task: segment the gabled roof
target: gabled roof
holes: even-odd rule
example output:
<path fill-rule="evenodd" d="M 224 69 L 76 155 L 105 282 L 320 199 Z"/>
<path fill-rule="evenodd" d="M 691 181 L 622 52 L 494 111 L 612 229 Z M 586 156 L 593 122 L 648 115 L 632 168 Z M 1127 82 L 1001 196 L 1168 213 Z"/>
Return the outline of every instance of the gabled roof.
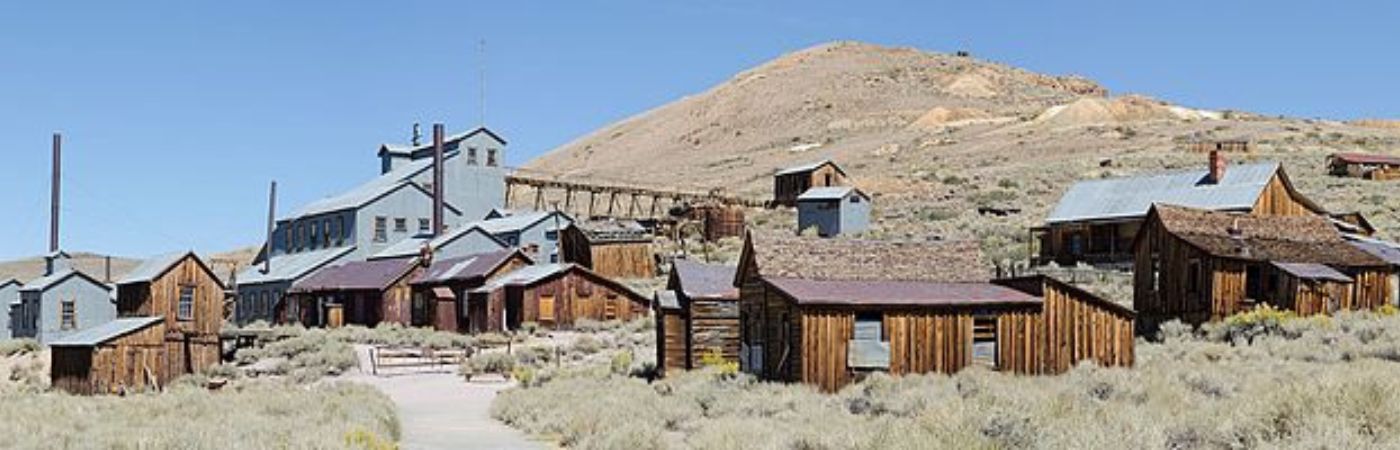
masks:
<path fill-rule="evenodd" d="M 1235 164 L 1227 167 L 1224 179 L 1216 183 L 1206 182 L 1209 170 L 1200 169 L 1109 179 L 1080 181 L 1070 187 L 1045 221 L 1050 224 L 1066 222 L 1136 218 L 1145 216 L 1154 202 L 1214 210 L 1251 210 L 1275 174 L 1279 174 L 1290 191 L 1292 187 L 1278 162 Z M 1312 210 L 1322 210 L 1299 196 Z"/>
<path fill-rule="evenodd" d="M 643 296 L 624 284 L 598 274 L 582 266 L 570 263 L 555 263 L 526 266 L 499 277 L 484 285 L 469 292 L 476 293 L 489 293 L 509 286 L 516 287 L 528 287 L 552 279 L 557 276 L 572 272 L 580 274 L 598 284 L 606 286 L 617 291 L 639 303 L 650 304 L 651 299 Z"/>
<path fill-rule="evenodd" d="M 1155 216 L 1165 232 L 1213 256 L 1242 260 L 1293 263 L 1312 263 L 1345 266 L 1382 266 L 1384 262 L 1347 243 L 1326 218 L 1314 215 L 1294 216 L 1259 216 L 1250 214 L 1214 211 L 1159 204 L 1153 207 L 1150 217 Z"/>
<path fill-rule="evenodd" d="M 591 243 L 622 242 L 652 242 L 652 237 L 646 228 L 636 221 L 632 220 L 613 220 L 590 220 L 574 222 L 567 226 L 576 229 Z"/>
<path fill-rule="evenodd" d="M 421 249 L 426 243 L 433 252 L 460 239 L 471 234 L 478 234 L 496 243 L 502 248 L 507 248 L 508 245 L 480 227 L 476 221 L 449 230 L 438 238 L 431 238 L 423 236 L 417 236 L 404 239 L 367 258 L 376 259 L 399 258 L 418 256 Z"/>
<path fill-rule="evenodd" d="M 869 198 L 865 193 L 851 186 L 837 186 L 835 187 L 817 187 L 811 188 L 798 196 L 797 201 L 819 201 L 842 200 L 846 198 L 853 193 L 868 200 Z"/>
<path fill-rule="evenodd" d="M 430 284 L 461 280 L 484 279 L 515 257 L 523 258 L 528 262 L 534 262 L 519 249 L 504 249 L 496 251 L 469 255 L 461 257 L 437 260 L 412 280 L 410 284 Z"/>
<path fill-rule="evenodd" d="M 129 317 L 127 318 L 120 318 L 66 335 L 50 343 L 51 347 L 89 347 L 99 345 L 164 321 L 162 317 Z"/>
<path fill-rule="evenodd" d="M 1375 154 L 1353 153 L 1337 153 L 1330 156 L 1331 159 L 1351 164 L 1360 164 L 1389 165 L 1400 166 L 1400 157 L 1387 155 Z"/>
<path fill-rule="evenodd" d="M 814 171 L 825 165 L 832 165 L 840 174 L 845 175 L 845 173 L 843 169 L 833 161 L 829 159 L 828 159 L 782 169 L 776 172 L 775 176 L 780 176 Z"/>
<path fill-rule="evenodd" d="M 11 285 L 18 285 L 22 287 L 24 285 L 18 279 L 11 278 L 3 282 L 0 282 L 0 289 L 7 287 Z"/>
<path fill-rule="evenodd" d="M 304 206 L 290 217 L 282 220 L 290 220 L 327 213 L 362 207 L 402 189 L 412 189 L 431 198 L 431 193 L 410 179 L 431 166 L 431 160 L 419 160 L 385 174 L 341 194 L 315 201 Z M 445 208 L 458 214 L 462 212 L 450 203 L 444 202 Z"/>
<path fill-rule="evenodd" d="M 35 292 L 44 291 L 52 287 L 61 283 L 70 278 L 77 277 L 103 289 L 110 291 L 111 287 L 101 282 L 87 274 L 70 268 L 67 268 L 54 273 L 31 281 L 27 283 L 21 288 L 21 292 Z"/>
<path fill-rule="evenodd" d="M 277 255 L 271 259 L 271 273 L 262 273 L 263 265 L 259 264 L 251 266 L 238 274 L 237 279 L 240 284 L 256 284 L 272 282 L 291 281 L 298 279 L 309 273 L 341 258 L 355 250 L 354 246 L 322 249 L 311 251 Z"/>
<path fill-rule="evenodd" d="M 668 311 L 675 311 L 680 309 L 680 305 L 675 291 L 667 290 L 655 292 L 657 305 L 661 310 Z"/>
<path fill-rule="evenodd" d="M 379 151 L 381 155 L 385 153 L 407 156 L 415 152 L 424 151 L 432 148 L 433 144 L 430 140 L 430 142 L 416 146 L 410 145 L 388 144 L 382 144 Z M 480 133 L 484 133 L 503 144 L 508 144 L 505 140 L 495 133 L 484 127 L 479 127 L 473 130 L 457 134 L 444 137 L 444 145 L 463 140 Z"/>
<path fill-rule="evenodd" d="M 392 259 L 349 262 L 324 268 L 294 283 L 288 292 L 313 292 L 366 290 L 383 291 L 408 274 L 418 263 L 417 258 L 406 258 L 404 259 Z"/>
<path fill-rule="evenodd" d="M 752 263 L 761 277 L 819 280 L 868 281 L 917 281 L 950 283 L 965 282 L 984 282 L 990 279 L 990 267 L 984 260 L 978 244 L 971 241 L 879 241 L 836 238 L 830 239 L 771 234 L 750 233 L 746 240 L 735 284 Z"/>
<path fill-rule="evenodd" d="M 193 258 L 200 267 L 223 288 L 223 282 L 194 252 L 184 252 L 182 253 L 172 253 L 161 255 L 146 260 L 116 283 L 120 285 L 139 283 L 149 283 L 163 275 L 186 258 Z"/>
<path fill-rule="evenodd" d="M 807 280 L 790 278 L 768 277 L 764 281 L 793 299 L 798 305 L 852 306 L 882 306 L 887 307 L 910 306 L 995 306 L 1018 305 L 1032 306 L 1041 304 L 1042 299 L 1014 289 L 985 282 L 975 283 L 952 283 L 917 281 L 858 281 L 836 280 Z"/>
<path fill-rule="evenodd" d="M 495 234 L 521 231 L 530 228 L 543 221 L 552 218 L 557 214 L 560 219 L 560 228 L 565 227 L 574 220 L 562 212 L 527 211 L 529 212 L 520 212 L 504 217 L 473 222 L 472 224 L 480 227 L 489 233 Z"/>
<path fill-rule="evenodd" d="M 738 300 L 739 291 L 733 284 L 737 267 L 717 264 L 709 264 L 680 259 L 673 261 L 672 270 L 678 282 L 676 288 L 684 293 L 687 298 L 720 299 Z"/>

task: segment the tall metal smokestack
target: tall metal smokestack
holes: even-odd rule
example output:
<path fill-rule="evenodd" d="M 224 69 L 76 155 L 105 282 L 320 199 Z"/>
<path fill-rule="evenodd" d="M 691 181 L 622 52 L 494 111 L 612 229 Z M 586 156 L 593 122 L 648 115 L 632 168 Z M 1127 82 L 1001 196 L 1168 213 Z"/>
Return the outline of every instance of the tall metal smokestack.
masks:
<path fill-rule="evenodd" d="M 441 234 L 445 228 L 444 219 L 444 202 L 443 198 L 444 186 L 444 172 L 443 168 L 444 156 L 444 125 L 436 122 L 433 126 L 433 187 L 432 191 L 433 203 L 431 235 L 435 237 Z"/>
<path fill-rule="evenodd" d="M 62 137 L 61 133 L 55 132 L 52 139 L 52 162 L 50 228 L 49 252 L 52 253 L 59 251 L 59 226 L 60 204 L 61 164 L 61 157 Z"/>
<path fill-rule="evenodd" d="M 271 260 L 273 251 L 274 241 L 275 216 L 277 183 L 274 179 L 270 185 L 268 213 L 266 227 L 266 242 L 265 249 L 263 273 L 270 273 L 271 269 Z"/>

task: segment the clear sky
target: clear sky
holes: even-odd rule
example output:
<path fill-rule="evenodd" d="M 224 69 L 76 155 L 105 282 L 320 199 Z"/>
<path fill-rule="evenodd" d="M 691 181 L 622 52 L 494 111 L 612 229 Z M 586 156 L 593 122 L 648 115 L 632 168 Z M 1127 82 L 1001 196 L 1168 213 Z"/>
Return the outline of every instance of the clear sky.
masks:
<path fill-rule="evenodd" d="M 478 41 L 486 40 L 486 123 L 511 141 L 506 163 L 517 165 L 598 127 L 709 87 L 746 68 L 788 52 L 836 39 L 950 52 L 965 48 L 978 57 L 1047 73 L 1085 75 L 1117 92 L 1143 93 L 1194 107 L 1237 109 L 1305 117 L 1400 117 L 1399 5 L 1393 2 L 1192 2 L 770 2 L 736 1 L 670 2 L 652 1 L 332 2 L 251 1 L 89 2 L 0 2 L 0 259 L 39 254 L 46 250 L 48 161 L 51 132 L 65 133 L 64 249 L 141 256 L 185 249 L 220 251 L 260 243 L 268 180 L 279 179 L 282 213 L 375 176 L 378 143 L 407 141 L 412 122 L 445 122 L 452 133 L 478 124 Z"/>

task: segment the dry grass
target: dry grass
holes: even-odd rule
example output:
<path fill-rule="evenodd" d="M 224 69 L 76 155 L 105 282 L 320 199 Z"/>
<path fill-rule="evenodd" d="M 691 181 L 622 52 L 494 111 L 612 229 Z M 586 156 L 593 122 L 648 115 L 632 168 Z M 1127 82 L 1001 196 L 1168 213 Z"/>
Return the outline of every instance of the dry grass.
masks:
<path fill-rule="evenodd" d="M 400 426 L 391 400 L 371 387 L 345 383 L 304 386 L 265 381 L 234 385 L 216 393 L 179 384 L 162 393 L 127 396 L 80 397 L 57 393 L 0 393 L 0 436 L 0 448 L 169 448 L 192 449 L 261 448 L 328 449 L 351 448 L 392 448 L 400 435 Z"/>
<path fill-rule="evenodd" d="M 951 376 L 873 377 L 833 395 L 821 394 L 806 386 L 756 382 L 747 377 L 724 377 L 715 372 L 690 373 L 650 384 L 640 378 L 619 376 L 598 365 L 559 371 L 548 380 L 504 393 L 493 406 L 493 415 L 513 426 L 579 448 L 1095 448 L 1376 448 L 1400 446 L 1400 380 L 1393 375 L 1400 366 L 1400 318 L 1379 314 L 1345 314 L 1336 318 L 1293 318 L 1267 312 L 1194 331 L 1171 325 L 1164 343 L 1139 343 L 1139 365 L 1131 369 L 1106 369 L 1086 364 L 1058 377 L 1022 377 L 973 369 Z"/>

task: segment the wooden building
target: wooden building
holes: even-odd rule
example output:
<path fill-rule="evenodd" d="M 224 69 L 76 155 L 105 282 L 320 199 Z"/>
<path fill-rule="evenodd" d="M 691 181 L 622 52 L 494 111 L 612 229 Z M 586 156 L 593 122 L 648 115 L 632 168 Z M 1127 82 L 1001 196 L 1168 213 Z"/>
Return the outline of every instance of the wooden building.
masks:
<path fill-rule="evenodd" d="M 1371 180 L 1400 180 L 1400 157 L 1386 155 L 1354 153 L 1335 153 L 1328 158 L 1329 173 L 1336 176 L 1361 178 Z"/>
<path fill-rule="evenodd" d="M 452 258 L 438 259 L 410 281 L 415 299 L 420 298 L 429 303 L 429 325 L 440 331 L 468 332 L 466 299 L 469 291 L 516 270 L 535 263 L 519 249 L 506 249 Z"/>
<path fill-rule="evenodd" d="M 163 319 L 167 366 L 159 379 L 164 380 L 205 370 L 220 363 L 221 355 L 219 334 L 224 321 L 224 303 L 226 287 L 208 266 L 192 252 L 157 257 L 146 261 L 123 278 L 117 285 L 117 308 L 119 317 L 158 317 Z"/>
<path fill-rule="evenodd" d="M 665 290 L 658 293 L 657 337 L 658 366 L 664 373 L 671 370 L 689 370 L 702 367 L 702 359 L 708 354 L 716 352 L 728 361 L 739 362 L 739 317 L 738 290 L 733 285 L 736 267 L 708 264 L 679 259 L 673 263 Z"/>
<path fill-rule="evenodd" d="M 172 364 L 167 349 L 165 321 L 162 317 L 129 317 L 117 319 L 68 335 L 50 343 L 51 355 L 50 375 L 52 387 L 77 395 L 120 394 L 160 388 L 169 382 L 171 373 L 166 369 Z"/>
<path fill-rule="evenodd" d="M 1306 315 L 1379 307 L 1393 301 L 1388 281 L 1393 271 L 1384 261 L 1349 244 L 1330 222 L 1321 216 L 1260 216 L 1243 213 L 1221 212 L 1158 204 L 1154 206 L 1136 242 L 1134 308 L 1140 313 L 1140 331 L 1153 333 L 1161 322 L 1177 318 L 1191 325 L 1216 320 L 1265 304 Z"/>
<path fill-rule="evenodd" d="M 385 322 L 411 326 L 425 326 L 431 321 L 431 312 L 424 298 L 414 303 L 413 290 L 409 283 L 426 265 L 424 258 L 400 258 L 351 262 L 324 268 L 293 284 L 287 291 L 286 301 L 278 306 L 277 314 L 282 322 L 316 326 L 338 327 L 346 323 L 371 327 Z"/>
<path fill-rule="evenodd" d="M 578 264 L 606 277 L 617 278 L 650 278 L 656 276 L 656 264 L 651 233 L 635 221 L 601 220 L 573 223 L 564 229 L 560 237 L 562 262 Z"/>
<path fill-rule="evenodd" d="M 1237 139 L 1197 139 L 1187 142 L 1185 146 L 1189 151 L 1204 153 L 1215 151 L 1235 153 L 1246 153 L 1250 152 L 1252 148 L 1249 140 L 1236 138 Z"/>
<path fill-rule="evenodd" d="M 1209 168 L 1120 178 L 1080 181 L 1071 186 L 1041 226 L 1031 229 L 1031 239 L 1033 263 L 1071 265 L 1078 263 L 1128 267 L 1134 258 L 1132 244 L 1150 207 L 1158 202 L 1211 210 L 1245 212 L 1262 216 L 1284 216 L 1326 214 L 1325 210 L 1301 194 L 1294 186 L 1281 164 L 1272 162 L 1228 165 L 1221 151 L 1211 151 L 1209 155 Z"/>
<path fill-rule="evenodd" d="M 1105 365 L 1124 366 L 1133 364 L 1134 312 L 1054 280 L 1042 277 L 989 281 L 990 270 L 973 242 L 891 242 L 782 237 L 750 235 L 745 244 L 735 281 L 740 290 L 741 367 L 763 379 L 810 383 L 832 392 L 870 372 L 909 373 L 953 373 L 973 364 L 1022 374 L 1048 374 L 1061 372 L 1089 358 Z"/>
<path fill-rule="evenodd" d="M 774 197 L 771 203 L 775 206 L 796 206 L 798 198 L 801 194 L 815 187 L 827 187 L 846 186 L 848 177 L 845 172 L 830 159 L 780 170 L 775 174 Z"/>
<path fill-rule="evenodd" d="M 647 316 L 652 301 L 620 283 L 574 264 L 537 264 L 507 273 L 468 293 L 468 328 L 473 332 L 494 332 L 520 329 L 526 323 L 534 323 L 546 329 L 570 329 L 582 318 L 599 321 L 618 320 L 625 321 Z"/>

